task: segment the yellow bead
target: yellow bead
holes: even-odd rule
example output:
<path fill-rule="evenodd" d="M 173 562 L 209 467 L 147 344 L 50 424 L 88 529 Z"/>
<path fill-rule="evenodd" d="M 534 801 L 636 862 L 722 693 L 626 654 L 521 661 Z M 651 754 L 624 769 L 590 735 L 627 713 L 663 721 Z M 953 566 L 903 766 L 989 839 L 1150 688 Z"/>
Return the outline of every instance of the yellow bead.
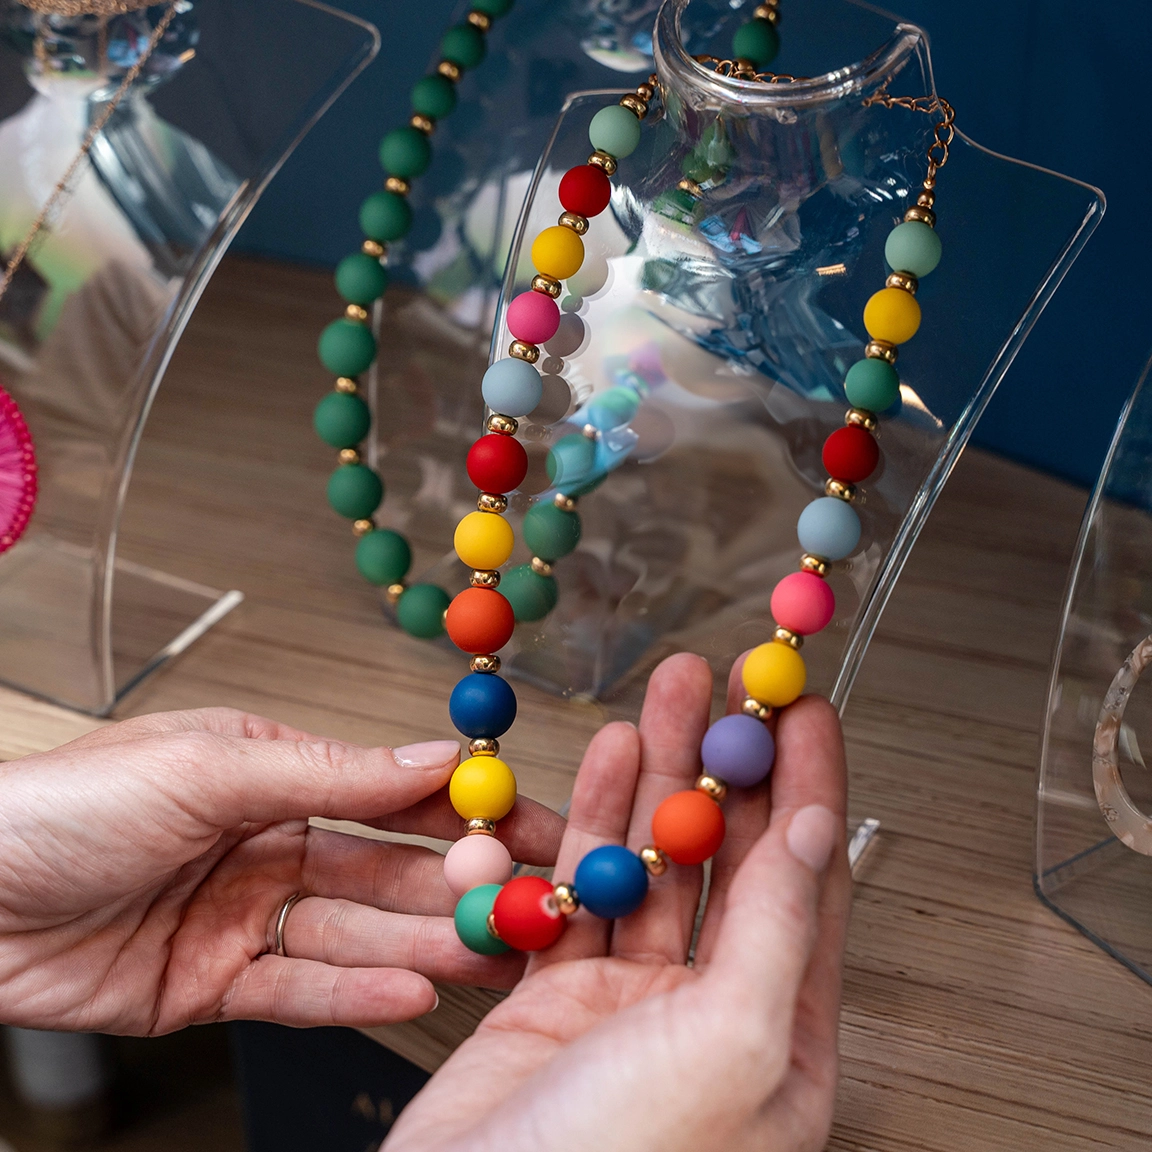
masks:
<path fill-rule="evenodd" d="M 865 328 L 874 339 L 899 345 L 914 336 L 921 323 L 921 309 L 915 298 L 903 289 L 885 287 L 871 296 L 865 307 L 863 316 Z"/>
<path fill-rule="evenodd" d="M 460 560 L 469 568 L 475 570 L 494 570 L 506 563 L 511 554 L 514 544 L 514 536 L 512 528 L 504 518 L 496 514 L 477 511 L 467 515 L 458 523 L 454 537 L 454 546 Z"/>
<path fill-rule="evenodd" d="M 558 280 L 563 280 L 575 274 L 581 266 L 584 258 L 584 247 L 580 236 L 570 228 L 554 225 L 542 231 L 533 243 L 531 252 L 532 260 L 538 272 Z"/>
<path fill-rule="evenodd" d="M 516 799 L 516 780 L 511 770 L 503 760 L 493 756 L 479 756 L 465 760 L 457 768 L 451 778 L 449 788 L 451 805 L 464 820 L 482 819 L 499 820 L 511 810 Z"/>
<path fill-rule="evenodd" d="M 803 658 L 798 651 L 784 643 L 770 642 L 759 645 L 748 655 L 742 670 L 743 685 L 748 694 L 760 703 L 774 707 L 783 707 L 791 703 L 803 693 L 806 681 L 806 670 Z"/>

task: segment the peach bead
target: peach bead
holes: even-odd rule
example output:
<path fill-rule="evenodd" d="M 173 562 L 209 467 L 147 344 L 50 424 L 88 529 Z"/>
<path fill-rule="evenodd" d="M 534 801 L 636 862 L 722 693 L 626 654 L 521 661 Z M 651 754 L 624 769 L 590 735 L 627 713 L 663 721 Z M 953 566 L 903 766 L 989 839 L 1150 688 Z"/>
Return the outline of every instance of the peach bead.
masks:
<path fill-rule="evenodd" d="M 460 897 L 473 888 L 485 884 L 503 884 L 511 878 L 513 865 L 509 851 L 502 842 L 492 836 L 481 834 L 472 834 L 464 837 L 454 843 L 445 856 L 443 866 L 445 880 L 453 894 Z"/>
<path fill-rule="evenodd" d="M 835 611 L 835 600 L 833 592 L 824 579 L 810 572 L 795 572 L 781 579 L 773 591 L 770 605 L 772 616 L 779 625 L 799 635 L 808 635 L 821 631 L 830 621 Z"/>
<path fill-rule="evenodd" d="M 536 291 L 526 291 L 514 298 L 508 307 L 507 322 L 509 330 L 515 339 L 537 345 L 543 344 L 555 337 L 560 321 L 560 309 L 551 297 Z"/>

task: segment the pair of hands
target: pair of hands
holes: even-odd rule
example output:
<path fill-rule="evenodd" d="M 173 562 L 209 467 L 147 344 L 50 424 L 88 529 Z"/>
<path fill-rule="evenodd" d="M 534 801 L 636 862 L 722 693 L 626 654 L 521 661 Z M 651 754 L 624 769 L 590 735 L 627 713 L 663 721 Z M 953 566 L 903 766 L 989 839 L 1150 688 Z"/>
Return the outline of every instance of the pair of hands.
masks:
<path fill-rule="evenodd" d="M 389 1150 L 590 1148 L 818 1149 L 826 1138 L 835 1090 L 840 971 L 850 891 L 844 843 L 845 767 L 836 717 L 826 702 L 809 697 L 784 712 L 777 729 L 778 755 L 770 785 L 728 795 L 728 839 L 713 862 L 709 898 L 691 968 L 687 964 L 703 870 L 671 866 L 635 915 L 611 925 L 579 912 L 555 948 L 531 958 L 474 956 L 457 941 L 437 853 L 309 828 L 309 814 L 351 819 L 393 830 L 454 839 L 462 826 L 443 790 L 459 756 L 452 741 L 389 750 L 357 748 L 223 709 L 146 717 L 101 730 L 57 750 L 0 767 L 0 1021 L 32 1027 L 156 1034 L 210 1019 L 258 1018 L 296 1025 L 370 1025 L 411 1018 L 435 1006 L 432 980 L 515 988 L 404 1111 L 388 1141 Z M 638 728 L 611 723 L 591 741 L 577 780 L 568 823 L 523 797 L 499 828 L 515 859 L 535 864 L 557 863 L 557 878 L 570 878 L 581 855 L 601 843 L 646 844 L 652 812 L 663 796 L 693 783 L 711 696 L 711 676 L 703 660 L 683 655 L 666 660 L 652 676 Z M 285 932 L 286 959 L 269 954 L 276 914 L 289 894 L 310 893 L 293 907 Z M 740 698 L 737 668 L 728 694 L 731 709 Z"/>

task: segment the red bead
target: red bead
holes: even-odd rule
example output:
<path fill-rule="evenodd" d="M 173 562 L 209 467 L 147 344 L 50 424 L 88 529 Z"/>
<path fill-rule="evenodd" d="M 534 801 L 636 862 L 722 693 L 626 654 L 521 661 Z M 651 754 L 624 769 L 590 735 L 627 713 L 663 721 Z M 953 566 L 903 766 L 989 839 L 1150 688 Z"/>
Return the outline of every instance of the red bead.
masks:
<path fill-rule="evenodd" d="M 718 804 L 705 793 L 693 789 L 672 794 L 657 807 L 652 820 L 653 843 L 675 862 L 686 865 L 700 864 L 715 854 L 723 842 L 725 831 L 724 815 Z"/>
<path fill-rule="evenodd" d="M 879 461 L 879 448 L 873 436 L 864 428 L 857 426 L 846 426 L 835 431 L 826 440 L 822 454 L 823 465 L 832 478 L 847 483 L 855 483 L 866 479 L 875 469 Z"/>
<path fill-rule="evenodd" d="M 528 459 L 525 449 L 517 440 L 510 436 L 493 433 L 483 436 L 472 445 L 467 457 L 467 472 L 473 483 L 484 492 L 502 494 L 511 492 L 518 488 L 525 478 L 528 467 Z"/>
<path fill-rule="evenodd" d="M 611 196 L 611 182 L 602 169 L 593 165 L 583 165 L 570 169 L 562 178 L 559 188 L 559 198 L 565 210 L 589 217 L 597 215 L 607 207 Z"/>
<path fill-rule="evenodd" d="M 508 600 L 496 590 L 471 587 L 459 593 L 448 607 L 445 618 L 445 626 L 450 638 L 458 648 L 471 654 L 493 654 L 504 646 L 512 636 L 515 624 L 513 609 Z"/>
<path fill-rule="evenodd" d="M 564 931 L 565 919 L 556 904 L 551 883 L 539 876 L 523 876 L 514 878 L 504 885 L 496 896 L 492 911 L 493 923 L 500 939 L 513 948 L 523 951 L 538 951 L 553 945 Z"/>

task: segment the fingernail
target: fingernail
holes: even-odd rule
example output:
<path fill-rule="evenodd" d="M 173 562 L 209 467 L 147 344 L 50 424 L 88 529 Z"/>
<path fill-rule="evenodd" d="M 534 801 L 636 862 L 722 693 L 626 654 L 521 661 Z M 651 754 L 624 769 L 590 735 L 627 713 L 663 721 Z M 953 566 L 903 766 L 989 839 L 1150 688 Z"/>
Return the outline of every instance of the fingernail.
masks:
<path fill-rule="evenodd" d="M 802 808 L 793 815 L 786 833 L 787 847 L 794 857 L 816 873 L 823 872 L 840 833 L 840 823 L 834 813 L 823 805 L 814 804 Z"/>
<path fill-rule="evenodd" d="M 393 749 L 392 754 L 397 764 L 404 768 L 417 769 L 430 769 L 440 767 L 460 755 L 460 746 L 458 742 L 449 740 L 441 740 L 416 743 Z"/>
<path fill-rule="evenodd" d="M 440 998 L 438 993 L 434 993 L 435 997 L 435 1001 L 433 1006 L 430 1012 L 434 1012 L 438 1007 L 440 1002 Z"/>

